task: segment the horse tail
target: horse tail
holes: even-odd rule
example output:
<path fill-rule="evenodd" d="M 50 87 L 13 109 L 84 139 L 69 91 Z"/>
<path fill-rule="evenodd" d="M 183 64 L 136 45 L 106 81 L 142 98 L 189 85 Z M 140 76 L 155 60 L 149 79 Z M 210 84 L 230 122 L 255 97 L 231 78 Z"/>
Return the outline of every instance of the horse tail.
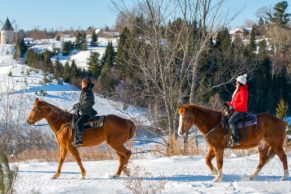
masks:
<path fill-rule="evenodd" d="M 132 139 L 134 136 L 136 131 L 136 127 L 134 123 L 130 120 L 128 120 L 129 125 L 130 129 L 129 134 L 129 139 Z"/>

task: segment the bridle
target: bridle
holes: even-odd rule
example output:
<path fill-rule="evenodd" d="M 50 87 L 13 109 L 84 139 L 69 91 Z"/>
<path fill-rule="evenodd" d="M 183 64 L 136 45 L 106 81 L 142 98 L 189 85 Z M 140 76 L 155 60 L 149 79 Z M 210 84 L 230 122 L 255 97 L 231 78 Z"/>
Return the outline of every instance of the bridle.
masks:
<path fill-rule="evenodd" d="M 37 112 L 40 112 L 42 114 L 41 106 L 42 105 L 38 104 L 37 108 L 36 108 L 30 111 L 34 113 L 33 114 L 31 118 L 31 121 L 33 121 L 32 120 Z M 47 126 L 50 124 L 37 124 L 37 125 L 33 123 L 34 122 L 30 122 L 32 123 L 33 126 L 38 127 L 43 126 Z M 52 120 L 52 123 L 55 123 L 59 121 L 59 119 L 60 121 L 63 115 L 60 117 L 58 115 L 57 120 L 56 118 L 53 122 Z"/>

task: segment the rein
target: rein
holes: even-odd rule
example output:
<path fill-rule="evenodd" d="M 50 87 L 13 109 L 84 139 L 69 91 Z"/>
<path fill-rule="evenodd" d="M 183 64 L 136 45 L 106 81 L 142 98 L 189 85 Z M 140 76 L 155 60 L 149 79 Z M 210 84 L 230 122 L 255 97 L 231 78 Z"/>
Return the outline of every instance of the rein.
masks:
<path fill-rule="evenodd" d="M 34 114 L 33 113 L 33 117 L 34 117 L 37 111 L 42 111 L 40 107 L 40 105 L 34 110 L 32 110 Z M 46 123 L 48 124 L 33 124 L 34 127 L 38 127 L 47 126 L 50 124 Z M 51 122 L 54 123 L 55 123 L 62 119 L 63 115 L 59 117 L 56 117 L 58 118 Z M 68 112 L 70 112 L 74 109 L 72 109 Z"/>
<path fill-rule="evenodd" d="M 213 128 L 206 132 L 208 133 L 205 134 L 205 138 L 216 129 L 222 124 L 220 123 Z"/>

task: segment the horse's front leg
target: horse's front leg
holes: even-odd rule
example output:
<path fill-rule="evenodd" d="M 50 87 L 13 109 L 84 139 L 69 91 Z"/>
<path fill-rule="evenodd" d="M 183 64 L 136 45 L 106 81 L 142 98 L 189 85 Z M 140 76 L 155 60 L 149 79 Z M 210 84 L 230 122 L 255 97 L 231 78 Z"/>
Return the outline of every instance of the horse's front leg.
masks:
<path fill-rule="evenodd" d="M 215 167 L 213 166 L 212 161 L 212 160 L 215 156 L 215 155 L 214 151 L 212 147 L 209 147 L 208 152 L 205 158 L 206 163 L 208 167 L 209 167 L 211 171 L 214 175 L 215 176 L 217 176 L 217 171 Z"/>
<path fill-rule="evenodd" d="M 68 150 L 67 148 L 63 147 L 60 146 L 60 156 L 58 168 L 56 174 L 51 178 L 56 179 L 60 176 L 63 163 L 66 157 Z"/>
<path fill-rule="evenodd" d="M 85 179 L 86 173 L 86 171 L 83 166 L 82 163 L 79 153 L 76 147 L 75 147 L 71 145 L 68 146 L 69 150 L 75 158 L 80 168 L 82 176 L 81 179 Z"/>
<path fill-rule="evenodd" d="M 224 149 L 222 148 L 217 148 L 214 150 L 217 164 L 218 172 L 216 178 L 212 181 L 217 182 L 221 182 L 223 177 L 222 170 L 223 163 L 223 159 Z"/>

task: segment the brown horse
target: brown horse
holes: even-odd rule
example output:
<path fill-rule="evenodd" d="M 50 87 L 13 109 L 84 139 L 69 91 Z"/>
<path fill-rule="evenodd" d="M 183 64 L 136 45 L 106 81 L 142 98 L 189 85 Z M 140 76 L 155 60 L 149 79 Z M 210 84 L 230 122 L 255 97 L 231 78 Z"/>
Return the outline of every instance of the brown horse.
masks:
<path fill-rule="evenodd" d="M 65 159 L 68 151 L 70 151 L 75 158 L 80 168 L 83 180 L 86 176 L 86 172 L 82 164 L 80 156 L 78 151 L 76 147 L 72 146 L 72 142 L 74 138 L 73 133 L 71 127 L 71 121 L 73 115 L 68 112 L 64 111 L 59 108 L 44 101 L 40 100 L 37 97 L 27 119 L 27 124 L 33 124 L 44 118 L 45 118 L 52 129 L 55 135 L 60 148 L 60 156 L 58 168 L 56 173 L 53 177 L 54 180 L 59 177 L 61 173 L 62 166 Z M 124 147 L 124 143 L 131 139 L 135 135 L 136 128 L 133 122 L 127 119 L 122 118 L 114 115 L 107 115 L 104 119 L 104 123 L 101 128 L 93 129 L 88 129 L 84 130 L 83 143 L 82 147 L 94 146 L 100 144 L 105 141 L 116 151 L 118 157 L 119 163 L 119 167 L 113 177 L 118 177 L 123 172 L 128 175 L 127 166 L 129 159 L 131 155 L 131 151 L 130 151 Z"/>
<path fill-rule="evenodd" d="M 223 113 L 203 108 L 192 104 L 187 104 L 180 106 L 178 112 L 180 117 L 179 123 L 178 134 L 183 135 L 188 132 L 192 125 L 196 125 L 205 138 L 208 144 L 208 152 L 206 156 L 206 163 L 215 176 L 214 182 L 220 182 L 222 178 L 223 155 L 226 144 L 226 139 L 224 134 L 224 130 L 221 125 L 222 114 Z M 283 165 L 284 170 L 284 174 L 281 180 L 286 180 L 289 175 L 286 155 L 283 149 L 283 144 L 285 136 L 285 126 L 283 121 L 267 113 L 257 115 L 257 126 L 251 126 L 246 129 L 246 140 L 241 142 L 241 144 L 233 147 L 233 149 L 246 149 L 258 146 L 260 161 L 254 173 L 250 177 L 250 179 L 254 179 L 258 174 L 264 165 L 276 154 L 280 159 Z M 214 157 L 216 157 L 218 172 L 211 162 Z M 241 136 L 242 134 L 242 129 L 238 129 Z"/>

